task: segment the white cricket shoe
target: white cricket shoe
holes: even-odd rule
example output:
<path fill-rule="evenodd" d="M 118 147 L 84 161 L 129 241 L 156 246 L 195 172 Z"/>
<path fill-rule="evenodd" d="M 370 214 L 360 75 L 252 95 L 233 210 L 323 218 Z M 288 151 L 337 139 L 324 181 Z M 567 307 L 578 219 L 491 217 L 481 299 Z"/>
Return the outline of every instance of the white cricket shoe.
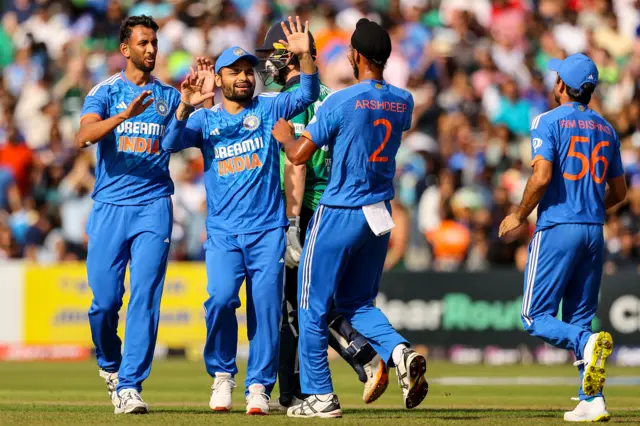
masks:
<path fill-rule="evenodd" d="M 605 402 L 603 397 L 595 397 L 588 400 L 582 400 L 573 411 L 565 412 L 564 416 L 564 420 L 568 422 L 605 422 L 610 420 L 611 416 L 607 411 Z"/>
<path fill-rule="evenodd" d="M 269 397 L 266 393 L 266 387 L 260 384 L 253 384 L 248 387 L 249 393 L 246 399 L 246 415 L 265 415 L 269 414 Z"/>
<path fill-rule="evenodd" d="M 118 407 L 118 397 L 116 389 L 118 382 L 118 372 L 112 373 L 107 372 L 101 369 L 99 371 L 99 376 L 104 379 L 106 384 L 109 396 L 112 403 L 114 407 Z"/>
<path fill-rule="evenodd" d="M 370 362 L 364 365 L 364 369 L 367 377 L 367 381 L 364 385 L 363 400 L 366 404 L 370 404 L 379 398 L 386 390 L 389 383 L 388 368 L 386 364 L 379 355 L 376 355 Z"/>
<path fill-rule="evenodd" d="M 300 404 L 303 400 L 299 399 L 294 396 L 290 404 L 286 406 L 281 404 L 280 399 L 278 398 L 270 400 L 269 404 L 269 408 L 270 412 L 277 412 L 286 413 L 289 407 Z"/>
<path fill-rule="evenodd" d="M 337 418 L 342 417 L 342 413 L 339 401 L 337 395 L 333 394 L 323 401 L 316 395 L 311 395 L 299 404 L 290 407 L 287 411 L 287 416 L 297 418 L 309 418 L 313 417 L 328 418 Z"/>
<path fill-rule="evenodd" d="M 148 406 L 142 399 L 137 390 L 133 389 L 123 389 L 118 392 L 118 404 L 115 408 L 115 414 L 144 414 L 148 413 Z"/>
<path fill-rule="evenodd" d="M 608 332 L 599 332 L 591 335 L 583 351 L 583 360 L 575 363 L 577 365 L 584 362 L 584 370 L 582 388 L 585 394 L 590 396 L 600 393 L 604 386 L 606 379 L 605 361 L 607 357 L 611 355 L 613 347 L 613 340 L 611 336 Z"/>
<path fill-rule="evenodd" d="M 425 398 L 428 392 L 428 384 L 425 377 L 427 367 L 426 358 L 408 347 L 403 349 L 402 356 L 402 360 L 396 367 L 396 372 L 398 379 L 398 383 L 402 389 L 403 399 L 406 408 L 410 409 L 418 406 Z"/>
<path fill-rule="evenodd" d="M 216 411 L 227 412 L 231 410 L 232 406 L 232 392 L 235 387 L 235 383 L 233 377 L 230 373 L 216 373 L 214 383 L 211 387 L 212 391 L 209 404 L 211 410 Z"/>

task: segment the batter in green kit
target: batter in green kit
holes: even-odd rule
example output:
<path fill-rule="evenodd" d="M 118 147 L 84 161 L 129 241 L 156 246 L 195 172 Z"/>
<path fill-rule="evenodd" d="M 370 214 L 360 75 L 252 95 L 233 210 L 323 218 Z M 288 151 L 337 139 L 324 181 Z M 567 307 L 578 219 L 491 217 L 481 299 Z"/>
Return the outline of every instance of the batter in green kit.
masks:
<path fill-rule="evenodd" d="M 302 204 L 303 208 L 313 212 L 317 208 L 320 199 L 326 187 L 328 179 L 331 159 L 328 150 L 322 149 L 317 151 L 306 165 L 306 173 L 304 194 Z M 314 116 L 317 108 L 332 91 L 326 86 L 321 83 L 321 89 L 318 101 L 304 112 L 290 120 L 294 126 L 296 137 L 300 137 L 306 126 Z M 290 78 L 281 91 L 290 91 L 299 86 L 300 76 Z M 285 188 L 284 180 L 286 156 L 281 150 L 280 174 L 281 180 L 281 188 L 284 194 Z"/>
<path fill-rule="evenodd" d="M 272 410 L 283 410 L 300 402 L 305 396 L 301 394 L 300 388 L 297 357 L 298 335 L 297 309 L 298 289 L 298 266 L 308 226 L 328 182 L 330 170 L 330 151 L 318 150 L 304 166 L 293 166 L 282 151 L 280 166 L 281 187 L 287 204 L 286 209 L 290 224 L 287 233 L 285 284 L 285 300 L 283 308 L 283 318 L 280 334 L 280 354 L 278 374 L 280 397 L 272 399 L 270 406 Z M 351 326 L 350 322 L 333 310 L 327 317 L 329 328 L 329 344 L 353 367 L 364 386 L 363 399 L 365 403 L 373 402 L 384 392 L 388 383 L 388 368 L 365 338 Z M 256 50 L 260 61 L 256 70 L 266 86 L 273 82 L 283 86 L 282 91 L 293 91 L 300 83 L 300 72 L 296 57 L 289 54 L 281 42 L 285 37 L 280 24 L 275 24 L 268 32 L 262 47 Z M 318 101 L 304 112 L 291 120 L 297 137 L 301 135 L 314 116 L 317 109 L 332 91 L 322 84 Z M 310 32 L 311 54 L 315 59 L 315 44 Z"/>

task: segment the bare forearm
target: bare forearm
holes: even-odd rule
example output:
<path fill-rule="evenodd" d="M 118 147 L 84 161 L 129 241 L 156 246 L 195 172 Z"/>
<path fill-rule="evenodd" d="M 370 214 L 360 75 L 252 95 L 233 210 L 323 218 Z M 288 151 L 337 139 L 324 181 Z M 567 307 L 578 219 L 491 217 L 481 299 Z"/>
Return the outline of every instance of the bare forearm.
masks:
<path fill-rule="evenodd" d="M 286 202 L 286 211 L 287 217 L 293 217 L 300 216 L 305 187 L 306 171 L 306 166 L 305 164 L 297 166 L 294 165 L 287 159 L 285 163 L 284 182 Z"/>
<path fill-rule="evenodd" d="M 76 137 L 76 145 L 80 148 L 87 147 L 98 142 L 99 141 L 125 121 L 126 119 L 123 114 L 118 114 L 107 119 L 88 123 L 82 125 Z"/>
<path fill-rule="evenodd" d="M 307 74 L 314 74 L 316 71 L 316 66 L 311 55 L 308 52 L 307 54 L 299 55 L 298 58 L 300 65 L 301 72 Z"/>
<path fill-rule="evenodd" d="M 529 216 L 538 204 L 545 192 L 548 185 L 548 183 L 540 179 L 534 174 L 528 181 L 524 193 L 522 201 L 517 212 L 518 218 L 523 221 Z"/>
<path fill-rule="evenodd" d="M 614 191 L 609 188 L 608 188 L 605 193 L 604 201 L 605 203 L 605 210 L 608 210 L 614 207 L 623 202 L 626 197 L 622 197 L 622 198 Z"/>

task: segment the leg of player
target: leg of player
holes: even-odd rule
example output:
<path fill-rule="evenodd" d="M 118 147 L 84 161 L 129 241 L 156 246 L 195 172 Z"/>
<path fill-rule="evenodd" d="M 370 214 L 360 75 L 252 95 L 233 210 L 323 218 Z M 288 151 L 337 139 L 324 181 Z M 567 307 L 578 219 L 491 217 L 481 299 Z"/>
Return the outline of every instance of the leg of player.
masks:
<path fill-rule="evenodd" d="M 607 421 L 611 417 L 607 410 L 602 388 L 606 379 L 605 361 L 612 349 L 612 340 L 610 334 L 605 332 L 591 334 L 583 347 L 578 347 L 575 353 L 580 377 L 580 386 L 578 396 L 579 404 L 573 411 L 565 412 L 564 421 L 588 421 L 592 422 Z M 562 306 L 562 320 L 572 325 L 591 331 L 591 324 L 597 310 L 599 290 L 602 272 L 604 240 L 601 226 L 588 226 L 587 230 L 589 237 L 590 245 L 573 278 L 566 289 Z M 587 395 L 584 389 L 590 386 L 600 389 L 591 395 Z"/>
<path fill-rule="evenodd" d="M 246 413 L 250 415 L 265 415 L 269 413 L 269 397 L 277 379 L 278 363 L 279 335 L 284 288 L 284 257 L 286 245 L 286 235 L 284 227 L 240 236 L 245 258 L 247 273 L 247 324 L 250 349 L 247 369 L 246 386 Z"/>
<path fill-rule="evenodd" d="M 285 268 L 285 299 L 283 303 L 282 316 L 282 322 L 280 330 L 280 343 L 278 375 L 278 379 L 280 395 L 279 398 L 270 399 L 270 411 L 286 411 L 289 406 L 301 402 L 300 386 L 299 381 L 299 372 L 296 367 L 297 363 L 298 330 L 297 319 L 297 278 L 298 268 Z"/>
<path fill-rule="evenodd" d="M 130 297 L 127 313 L 123 359 L 119 374 L 119 382 L 117 388 L 120 401 L 115 413 L 146 413 L 149 409 L 140 396 L 143 382 L 149 375 L 154 354 L 157 336 L 161 301 L 169 253 L 172 228 L 172 206 L 170 197 L 159 199 L 148 205 L 127 207 L 127 237 L 130 242 Z"/>
<path fill-rule="evenodd" d="M 378 237 L 371 232 L 361 211 L 353 217 L 352 226 L 363 230 L 362 244 L 352 252 L 350 262 L 337 288 L 335 297 L 337 308 L 368 340 L 384 362 L 396 366 L 396 372 L 405 407 L 410 409 L 418 406 L 428 394 L 428 384 L 425 377 L 426 371 L 426 359 L 410 348 L 406 339 L 395 331 L 382 311 L 375 306 L 375 299 L 377 295 L 390 235 L 388 234 Z M 385 389 L 385 384 L 380 381 L 380 387 L 372 389 L 373 398 L 377 398 Z"/>
<path fill-rule="evenodd" d="M 363 401 L 368 404 L 373 402 L 383 394 L 388 385 L 388 368 L 386 364 L 373 348 L 363 335 L 353 328 L 350 322 L 334 309 L 328 314 L 329 332 L 329 345 L 340 354 L 343 359 L 348 362 L 357 374 L 360 381 L 364 384 Z"/>
<path fill-rule="evenodd" d="M 287 415 L 291 417 L 341 417 L 342 413 L 337 396 L 334 394 L 326 352 L 328 347 L 328 331 L 327 314 L 331 306 L 335 285 L 341 276 L 348 260 L 349 244 L 357 239 L 353 229 L 346 227 L 348 221 L 338 213 L 325 215 L 326 207 L 321 205 L 316 211 L 312 220 L 303 249 L 298 278 L 298 317 L 300 334 L 298 347 L 299 355 L 301 391 L 309 396 L 301 403 L 288 408 Z M 335 229 L 340 229 L 339 239 L 335 234 Z"/>
<path fill-rule="evenodd" d="M 118 383 L 118 372 L 122 361 L 121 350 L 121 341 L 117 334 L 118 320 L 124 292 L 124 281 L 127 262 L 129 261 L 129 249 L 125 231 L 125 208 L 101 203 L 95 202 L 85 229 L 89 237 L 87 265 L 88 282 L 93 294 L 93 298 L 89 313 L 89 320 L 93 342 L 95 346 L 97 362 L 99 367 L 99 376 L 105 380 L 110 399 L 114 406 L 118 405 L 116 387 Z"/>
<path fill-rule="evenodd" d="M 209 406 L 212 410 L 224 412 L 230 411 L 232 407 L 232 392 L 235 387 L 234 377 L 237 372 L 236 358 L 238 335 L 238 325 L 235 311 L 240 305 L 238 294 L 245 276 L 244 258 L 236 237 L 219 235 L 211 235 L 204 244 L 208 283 L 207 288 L 209 296 L 204 305 L 207 333 L 204 354 L 205 365 L 209 375 L 215 379 L 212 388 Z"/>

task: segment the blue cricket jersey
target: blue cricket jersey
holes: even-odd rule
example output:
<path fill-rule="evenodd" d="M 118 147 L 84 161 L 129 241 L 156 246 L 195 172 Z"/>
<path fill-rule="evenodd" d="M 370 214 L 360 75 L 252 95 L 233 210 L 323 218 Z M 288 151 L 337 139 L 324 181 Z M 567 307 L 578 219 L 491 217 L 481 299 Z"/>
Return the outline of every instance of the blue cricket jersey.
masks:
<path fill-rule="evenodd" d="M 596 112 L 579 103 L 567 103 L 535 118 L 531 125 L 532 164 L 541 159 L 547 160 L 553 163 L 553 174 L 549 185 L 539 204 L 538 213 L 537 229 L 545 229 L 558 224 L 569 223 L 604 224 L 605 218 L 605 208 L 604 197 L 607 180 L 624 174 L 620 153 L 620 143 L 613 127 Z"/>
<path fill-rule="evenodd" d="M 174 188 L 169 172 L 169 164 L 170 154 L 161 148 L 162 139 L 180 101 L 180 93 L 174 88 L 163 83 L 154 77 L 149 84 L 139 87 L 127 79 L 122 71 L 94 87 L 85 98 L 81 116 L 96 116 L 103 120 L 123 112 L 132 100 L 145 90 L 151 90 L 154 101 L 142 114 L 124 121 L 98 143 L 97 152 L 96 181 L 92 197 L 96 201 L 118 205 L 141 205 L 148 204 L 159 198 L 173 195 Z"/>
<path fill-rule="evenodd" d="M 319 202 L 324 205 L 343 207 L 359 207 L 393 199 L 394 195 L 393 180 L 396 168 L 395 157 L 401 142 L 403 132 L 410 128 L 413 108 L 413 98 L 409 92 L 388 84 L 383 81 L 367 80 L 350 87 L 330 94 L 318 109 L 316 114 L 306 128 L 304 135 L 320 147 L 328 145 L 332 162 L 327 188 Z"/>
<path fill-rule="evenodd" d="M 309 75 L 302 74 L 300 87 L 289 92 L 279 93 L 264 93 L 254 98 L 246 108 L 234 115 L 228 113 L 220 103 L 209 109 L 200 109 L 191 114 L 187 121 L 172 120 L 162 146 L 165 150 L 173 152 L 190 147 L 200 147 L 204 158 L 208 214 L 207 219 L 207 228 L 209 235 L 231 235 L 251 233 L 286 226 L 288 222 L 280 189 L 279 166 L 279 144 L 271 135 L 272 128 L 279 118 L 290 119 L 307 109 L 318 97 L 320 88 L 318 74 Z"/>

